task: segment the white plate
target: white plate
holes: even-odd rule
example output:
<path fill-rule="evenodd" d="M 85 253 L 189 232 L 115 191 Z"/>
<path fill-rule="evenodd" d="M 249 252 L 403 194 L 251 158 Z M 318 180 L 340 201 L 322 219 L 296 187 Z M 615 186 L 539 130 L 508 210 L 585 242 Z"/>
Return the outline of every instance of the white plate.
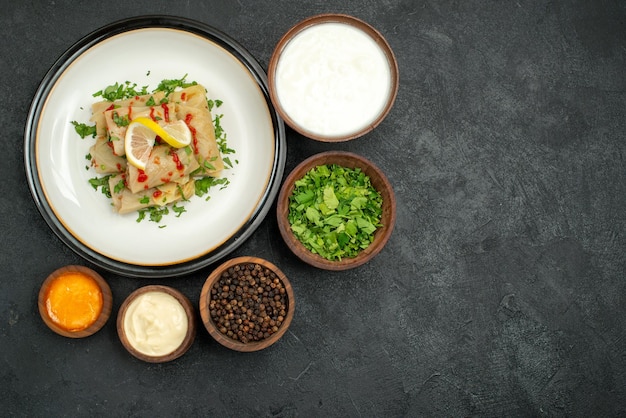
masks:
<path fill-rule="evenodd" d="M 25 156 L 28 180 L 38 208 L 52 229 L 66 244 L 90 261 L 121 274 L 142 277 L 163 277 L 189 273 L 223 258 L 249 237 L 263 219 L 276 196 L 284 167 L 286 147 L 283 123 L 276 114 L 269 99 L 265 74 L 254 58 L 232 39 L 210 27 L 185 19 L 155 16 L 132 19 L 112 24 L 85 37 L 64 54 L 45 77 L 33 101 L 25 134 Z M 186 212 L 177 218 L 171 213 L 158 224 L 147 220 L 136 222 L 137 214 L 119 215 L 112 210 L 109 199 L 91 187 L 88 180 L 96 175 L 85 158 L 93 141 L 91 137 L 80 139 L 70 121 L 88 122 L 95 92 L 117 82 L 129 81 L 154 89 L 162 79 L 175 79 L 185 76 L 188 81 L 196 81 L 207 88 L 209 98 L 222 100 L 224 104 L 213 112 L 223 114 L 222 125 L 227 134 L 228 146 L 237 152 L 229 158 L 237 164 L 223 173 L 231 182 L 225 189 L 213 188 L 210 201 L 195 196 L 185 204 Z"/>

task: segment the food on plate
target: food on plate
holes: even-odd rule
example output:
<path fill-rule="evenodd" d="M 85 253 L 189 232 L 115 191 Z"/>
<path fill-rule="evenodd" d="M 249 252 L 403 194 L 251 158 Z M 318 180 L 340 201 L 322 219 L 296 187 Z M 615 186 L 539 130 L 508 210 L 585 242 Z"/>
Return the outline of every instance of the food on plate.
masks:
<path fill-rule="evenodd" d="M 112 199 L 112 207 L 120 214 L 139 211 L 138 222 L 150 215 L 150 220 L 157 222 L 172 209 L 178 216 L 186 210 L 174 203 L 189 200 L 193 195 L 202 196 L 214 185 L 227 186 L 228 180 L 223 174 L 223 169 L 233 167 L 226 154 L 235 152 L 226 145 L 226 135 L 220 124 L 221 115 L 213 115 L 211 110 L 223 104 L 218 100 L 208 100 L 206 87 L 194 82 L 188 82 L 183 79 L 163 80 L 154 91 L 148 92 L 147 86 L 137 91 L 136 84 L 114 84 L 93 95 L 105 99 L 92 104 L 91 126 L 74 121 L 75 130 L 82 137 L 91 136 L 95 139 L 87 157 L 90 167 L 100 176 L 90 179 L 91 185 Z"/>

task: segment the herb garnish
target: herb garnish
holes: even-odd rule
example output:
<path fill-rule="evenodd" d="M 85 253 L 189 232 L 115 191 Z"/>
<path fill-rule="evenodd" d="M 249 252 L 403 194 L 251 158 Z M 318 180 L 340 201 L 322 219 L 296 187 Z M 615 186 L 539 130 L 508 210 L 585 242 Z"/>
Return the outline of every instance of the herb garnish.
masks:
<path fill-rule="evenodd" d="M 101 97 L 105 100 L 110 101 L 120 100 L 148 94 L 147 86 L 143 86 L 142 88 L 138 90 L 136 89 L 137 85 L 136 83 L 131 84 L 129 81 L 125 81 L 125 82 L 121 84 L 116 82 L 115 84 L 109 86 L 104 89 L 97 92 L 93 94 L 93 97 Z"/>
<path fill-rule="evenodd" d="M 74 127 L 77 134 L 83 139 L 88 136 L 91 136 L 95 138 L 96 134 L 96 126 L 94 125 L 87 125 L 83 123 L 79 123 L 76 121 L 71 121 L 71 123 Z"/>
<path fill-rule="evenodd" d="M 184 88 L 192 86 L 198 84 L 195 81 L 189 82 L 186 81 L 187 73 L 182 78 L 178 79 L 166 79 L 162 80 L 155 90 L 152 92 L 156 92 L 160 91 L 165 92 L 166 96 L 168 96 L 178 88 Z"/>
<path fill-rule="evenodd" d="M 352 169 L 333 164 L 334 165 L 321 165 L 312 169 L 302 178 L 295 182 L 295 188 L 290 197 L 288 219 L 294 234 L 308 249 L 331 261 L 357 256 L 360 251 L 368 247 L 373 240 L 375 230 L 381 226 L 382 208 L 382 196 L 371 184 L 370 178 L 358 168 Z"/>
<path fill-rule="evenodd" d="M 101 189 L 101 191 L 106 197 L 110 198 L 112 197 L 109 185 L 109 179 L 112 175 L 105 175 L 107 176 L 99 177 L 101 178 L 96 177 L 89 179 L 89 182 L 95 190 Z"/>
<path fill-rule="evenodd" d="M 216 178 L 208 176 L 195 180 L 195 196 L 202 197 L 206 195 L 212 187 L 219 185 L 223 186 L 220 189 L 220 190 L 226 187 L 230 182 L 227 178 Z M 208 196 L 205 200 L 209 200 L 211 196 Z"/>
<path fill-rule="evenodd" d="M 138 223 L 145 219 L 147 214 L 149 216 L 149 220 L 153 222 L 158 223 L 162 220 L 163 216 L 169 214 L 169 210 L 167 206 L 163 206 L 161 207 L 157 206 L 148 207 L 143 209 L 138 210 L 138 217 L 136 221 Z"/>
<path fill-rule="evenodd" d="M 127 115 L 120 116 L 115 110 L 112 115 L 112 119 L 115 124 L 120 127 L 125 127 L 129 125 L 130 121 Z"/>

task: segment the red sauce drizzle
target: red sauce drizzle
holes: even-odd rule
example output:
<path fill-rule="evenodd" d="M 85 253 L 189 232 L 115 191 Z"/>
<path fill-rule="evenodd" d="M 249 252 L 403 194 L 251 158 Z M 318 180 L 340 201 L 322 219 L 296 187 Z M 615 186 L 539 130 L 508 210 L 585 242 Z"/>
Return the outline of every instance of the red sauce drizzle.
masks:
<path fill-rule="evenodd" d="M 156 190 L 155 192 L 154 190 L 153 196 L 156 200 L 158 198 L 162 195 L 162 191 L 158 190 Z"/>
<path fill-rule="evenodd" d="M 114 107 L 115 109 L 114 104 L 112 104 L 104 111 L 109 111 L 114 109 Z"/>
<path fill-rule="evenodd" d="M 161 105 L 162 109 L 163 109 L 165 122 L 170 122 L 169 115 L 169 109 L 166 103 L 164 103 Z"/>
<path fill-rule="evenodd" d="M 193 115 L 191 114 L 187 114 L 185 118 L 185 122 L 189 128 L 191 133 L 192 133 L 192 141 L 194 152 L 194 154 L 199 154 L 198 147 L 197 132 L 195 128 L 191 125 L 191 120 L 193 119 Z"/>
<path fill-rule="evenodd" d="M 128 120 L 132 120 L 132 106 L 129 106 L 128 109 Z"/>
<path fill-rule="evenodd" d="M 117 163 L 116 166 L 117 170 L 121 172 L 122 171 L 122 167 L 120 163 Z"/>
<path fill-rule="evenodd" d="M 156 121 L 156 117 L 154 111 L 155 113 L 155 109 L 156 108 L 152 107 L 151 106 L 150 111 L 149 117 L 154 121 Z"/>
<path fill-rule="evenodd" d="M 148 181 L 148 177 L 144 170 L 138 169 L 138 172 L 137 181 L 141 183 L 144 182 Z"/>
<path fill-rule="evenodd" d="M 182 92 L 184 93 L 181 93 L 181 99 L 182 101 L 186 101 L 186 92 Z"/>
<path fill-rule="evenodd" d="M 182 171 L 186 168 L 185 167 L 178 157 L 178 156 L 179 155 L 172 151 L 171 155 L 172 157 L 172 161 L 173 159 L 176 164 L 176 170 L 181 171 Z"/>

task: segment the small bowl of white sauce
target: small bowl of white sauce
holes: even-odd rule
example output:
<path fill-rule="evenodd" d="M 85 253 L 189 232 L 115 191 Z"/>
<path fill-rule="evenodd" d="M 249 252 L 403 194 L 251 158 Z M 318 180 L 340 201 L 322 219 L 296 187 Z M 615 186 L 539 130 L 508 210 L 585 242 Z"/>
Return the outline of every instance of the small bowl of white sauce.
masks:
<path fill-rule="evenodd" d="M 325 142 L 338 142 L 350 140 L 364 135 L 378 126 L 391 110 L 397 94 L 399 77 L 397 63 L 393 52 L 386 40 L 376 29 L 363 21 L 351 16 L 340 14 L 323 14 L 310 17 L 293 26 L 279 41 L 270 60 L 268 68 L 268 81 L 270 97 L 278 113 L 291 128 L 309 138 Z"/>
<path fill-rule="evenodd" d="M 156 285 L 148 285 L 140 288 L 131 293 L 122 304 L 118 313 L 117 322 L 118 335 L 123 346 L 135 357 L 146 362 L 159 363 L 171 361 L 183 355 L 190 347 L 195 339 L 196 331 L 195 316 L 192 303 L 179 291 L 168 286 Z"/>

